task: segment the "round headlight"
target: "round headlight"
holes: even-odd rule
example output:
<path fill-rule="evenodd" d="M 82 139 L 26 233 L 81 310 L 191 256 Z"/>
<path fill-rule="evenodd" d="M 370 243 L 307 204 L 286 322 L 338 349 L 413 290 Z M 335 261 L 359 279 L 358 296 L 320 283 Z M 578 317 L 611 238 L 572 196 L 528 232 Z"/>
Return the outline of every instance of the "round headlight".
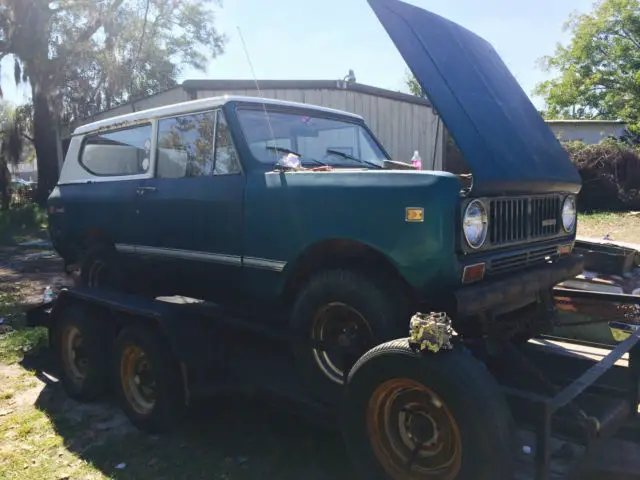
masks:
<path fill-rule="evenodd" d="M 562 221 L 564 230 L 568 233 L 572 233 L 575 228 L 576 224 L 577 213 L 575 200 L 571 197 L 567 197 L 564 201 L 562 209 Z"/>
<path fill-rule="evenodd" d="M 482 202 L 479 200 L 474 200 L 466 207 L 463 219 L 463 228 L 465 239 L 470 247 L 476 249 L 481 247 L 485 242 L 488 230 L 488 217 L 486 209 Z"/>

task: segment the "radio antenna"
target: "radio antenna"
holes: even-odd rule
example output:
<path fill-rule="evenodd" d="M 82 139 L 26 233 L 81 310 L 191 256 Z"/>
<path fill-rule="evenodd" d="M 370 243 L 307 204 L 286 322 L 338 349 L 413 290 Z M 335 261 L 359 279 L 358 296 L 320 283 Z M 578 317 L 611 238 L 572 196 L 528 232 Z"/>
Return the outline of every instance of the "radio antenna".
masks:
<path fill-rule="evenodd" d="M 241 30 L 238 25 L 237 28 L 243 47 L 246 56 L 253 78 L 257 91 L 261 98 L 264 98 L 257 79 L 244 38 Z M 268 125 L 271 137 L 274 143 L 274 147 L 277 147 L 276 142 L 275 136 L 266 107 L 266 103 L 262 101 L 263 108 Z M 276 155 L 275 150 L 273 155 Z"/>

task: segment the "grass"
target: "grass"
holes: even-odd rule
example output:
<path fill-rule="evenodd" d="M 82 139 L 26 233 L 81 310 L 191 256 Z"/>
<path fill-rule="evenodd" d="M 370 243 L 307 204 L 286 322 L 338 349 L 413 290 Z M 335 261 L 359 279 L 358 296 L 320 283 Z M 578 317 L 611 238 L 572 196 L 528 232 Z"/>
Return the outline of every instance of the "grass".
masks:
<path fill-rule="evenodd" d="M 0 244 L 5 245 L 15 245 L 23 241 L 46 238 L 46 226 L 47 224 L 46 211 L 33 204 L 27 204 L 27 205 L 15 207 L 7 211 L 0 211 Z"/>
<path fill-rule="evenodd" d="M 600 212 L 580 215 L 578 221 L 578 236 L 600 238 L 608 235 L 612 240 L 633 243 L 640 243 L 640 212 Z"/>
<path fill-rule="evenodd" d="M 25 354 L 30 353 L 34 353 L 47 345 L 47 333 L 45 329 L 41 328 L 27 328 L 25 321 L 25 316 L 20 307 L 19 295 L 15 286 L 9 284 L 0 285 L 0 318 L 4 319 L 0 327 L 0 363 L 7 365 L 16 363 L 22 360 Z"/>

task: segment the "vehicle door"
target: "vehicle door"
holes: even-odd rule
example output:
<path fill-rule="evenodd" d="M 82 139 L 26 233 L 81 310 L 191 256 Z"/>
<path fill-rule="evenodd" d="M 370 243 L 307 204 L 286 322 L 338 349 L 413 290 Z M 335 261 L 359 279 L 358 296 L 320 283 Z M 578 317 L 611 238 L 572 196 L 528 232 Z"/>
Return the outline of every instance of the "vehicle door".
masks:
<path fill-rule="evenodd" d="M 242 253 L 242 221 L 245 179 L 240 167 L 237 151 L 233 144 L 223 112 L 215 110 L 159 119 L 157 123 L 155 177 L 141 182 L 138 187 L 137 210 L 141 225 L 137 253 L 158 268 L 157 273 L 175 284 L 183 294 L 200 298 L 209 298 L 227 294 L 238 289 L 241 277 Z"/>
<path fill-rule="evenodd" d="M 153 176 L 150 164 L 152 129 L 152 123 L 148 122 L 114 130 L 92 133 L 85 137 L 79 149 L 79 165 L 86 171 L 77 173 L 73 170 L 76 164 L 69 164 L 66 168 L 71 178 L 83 176 L 87 182 L 72 182 L 68 185 L 62 185 L 61 189 L 70 218 L 74 218 L 73 228 L 84 234 L 95 235 L 109 239 L 117 246 L 128 246 L 134 244 L 138 233 L 132 206 L 136 198 L 135 192 L 139 183 Z"/>

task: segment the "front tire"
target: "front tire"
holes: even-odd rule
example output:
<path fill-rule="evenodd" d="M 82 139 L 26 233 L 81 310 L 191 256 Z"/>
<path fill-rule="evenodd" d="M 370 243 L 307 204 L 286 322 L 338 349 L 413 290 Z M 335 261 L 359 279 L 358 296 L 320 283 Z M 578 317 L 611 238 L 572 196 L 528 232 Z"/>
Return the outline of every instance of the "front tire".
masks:
<path fill-rule="evenodd" d="M 115 389 L 119 405 L 132 424 L 141 430 L 150 433 L 160 433 L 172 430 L 181 422 L 186 413 L 185 391 L 181 369 L 172 352 L 171 347 L 159 331 L 150 327 L 139 325 L 134 325 L 124 328 L 115 342 L 114 368 Z"/>
<path fill-rule="evenodd" d="M 479 480 L 506 480 L 512 478 L 514 426 L 510 411 L 497 383 L 481 362 L 465 352 L 457 350 L 443 351 L 433 354 L 416 354 L 410 349 L 407 338 L 389 342 L 374 348 L 363 356 L 352 369 L 347 385 L 342 429 L 346 445 L 354 466 L 363 479 L 424 480 L 446 479 Z"/>
<path fill-rule="evenodd" d="M 294 306 L 292 318 L 292 327 L 299 335 L 300 341 L 294 348 L 301 375 L 311 392 L 323 402 L 334 402 L 341 398 L 344 381 L 344 368 L 350 368 L 357 358 L 374 345 L 402 335 L 408 327 L 408 317 L 404 314 L 402 301 L 394 288 L 382 288 L 377 280 L 356 271 L 337 269 L 323 272 L 312 278 L 300 294 Z M 346 357 L 339 352 L 314 349 L 306 340 L 324 341 L 336 347 L 344 346 L 355 351 Z"/>

